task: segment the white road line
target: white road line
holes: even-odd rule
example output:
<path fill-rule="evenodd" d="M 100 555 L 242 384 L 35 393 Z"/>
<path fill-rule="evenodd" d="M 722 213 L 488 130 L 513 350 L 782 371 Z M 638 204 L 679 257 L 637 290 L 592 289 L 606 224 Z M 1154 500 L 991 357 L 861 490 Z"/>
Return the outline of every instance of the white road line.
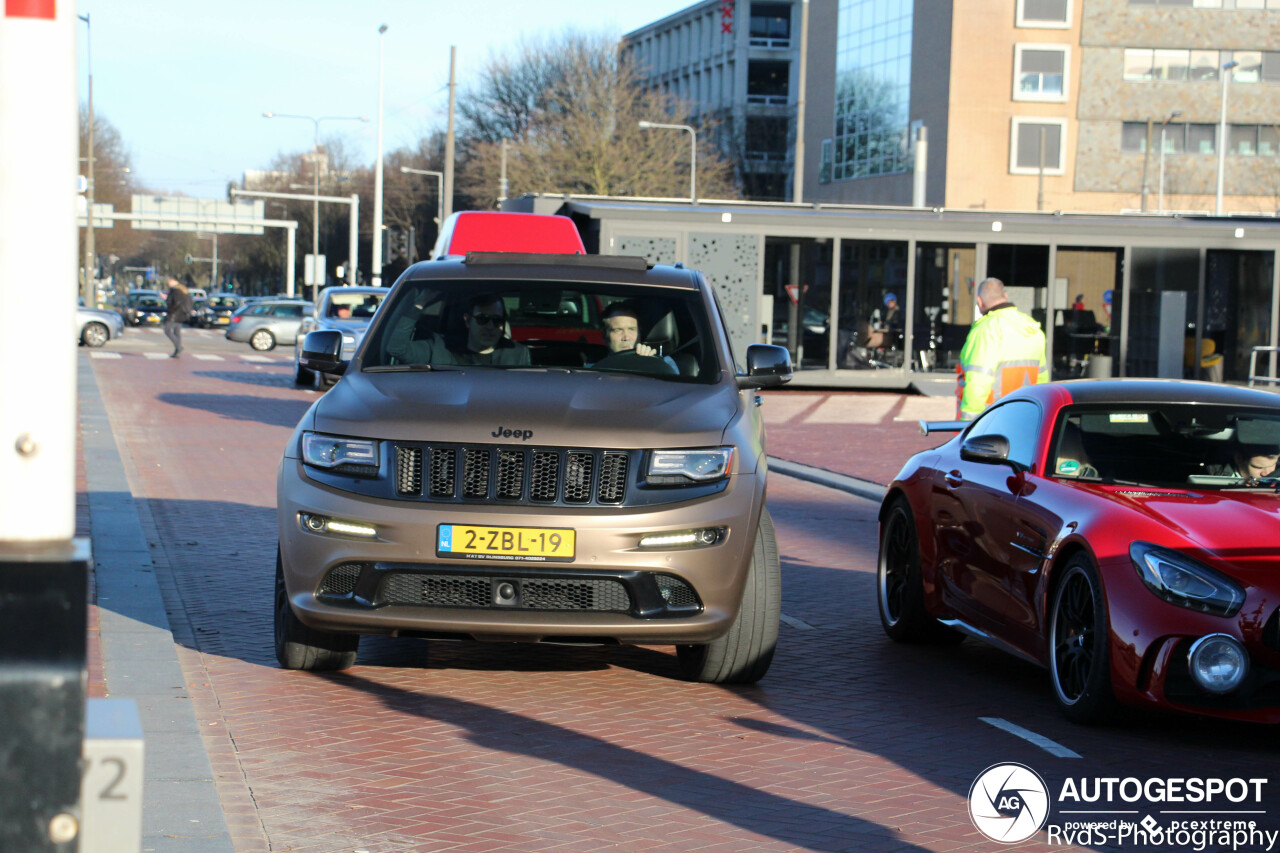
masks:
<path fill-rule="evenodd" d="M 222 356 L 213 354 L 197 353 L 192 355 L 195 359 L 207 361 L 220 361 L 224 360 Z"/>
<path fill-rule="evenodd" d="M 813 630 L 814 628 L 802 620 L 784 614 L 780 614 L 781 621 L 794 628 L 802 630 Z"/>
<path fill-rule="evenodd" d="M 155 360 L 169 358 L 168 354 L 161 352 L 144 352 L 143 354 L 145 358 Z"/>
<path fill-rule="evenodd" d="M 1043 736 L 1000 718 L 990 717 L 979 717 L 981 721 L 1021 738 L 1059 758 L 1082 758 L 1079 754 Z"/>
<path fill-rule="evenodd" d="M 122 359 L 122 354 L 115 352 L 92 352 L 89 356 L 93 359 Z"/>
<path fill-rule="evenodd" d="M 270 363 L 274 361 L 273 359 L 265 356 L 257 355 L 241 355 L 242 360 L 250 362 L 263 362 Z"/>

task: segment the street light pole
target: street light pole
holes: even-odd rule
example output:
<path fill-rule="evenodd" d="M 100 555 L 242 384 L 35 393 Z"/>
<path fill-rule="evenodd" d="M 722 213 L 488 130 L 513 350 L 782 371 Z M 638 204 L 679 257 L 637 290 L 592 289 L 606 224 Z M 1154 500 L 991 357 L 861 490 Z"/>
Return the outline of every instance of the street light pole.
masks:
<path fill-rule="evenodd" d="M 281 118 L 307 120 L 313 122 L 313 150 L 312 154 L 313 172 L 313 244 L 312 261 L 314 265 L 318 256 L 319 206 L 319 148 L 318 135 L 320 122 L 327 121 L 351 120 L 365 122 L 369 121 L 368 116 L 315 116 L 269 112 L 262 112 L 263 118 Z M 317 280 L 323 272 L 312 268 L 312 302 L 316 301 L 318 294 L 318 285 Z"/>
<path fill-rule="evenodd" d="M 382 266 L 383 176 L 383 36 L 389 27 L 384 23 L 378 28 L 378 103 L 374 201 L 372 244 L 372 270 L 371 285 L 377 287 L 382 286 Z"/>
<path fill-rule="evenodd" d="M 87 156 L 87 180 L 86 197 L 87 207 L 86 224 L 84 277 L 81 294 L 86 307 L 96 307 L 95 264 L 94 202 L 95 176 L 93 82 L 91 54 L 91 29 L 90 14 L 77 16 L 86 23 L 86 47 L 88 71 L 88 125 Z"/>
<path fill-rule="evenodd" d="M 1220 105 L 1220 117 L 1218 139 L 1218 157 L 1215 213 L 1220 217 L 1223 213 L 1224 168 L 1225 164 L 1227 100 L 1229 72 L 1240 64 L 1233 60 L 1222 65 L 1222 83 Z"/>
<path fill-rule="evenodd" d="M 443 222 L 443 182 L 444 176 L 442 172 L 437 171 L 423 170 L 401 166 L 400 171 L 407 174 L 417 174 L 421 175 L 432 176 L 437 179 L 437 214 L 435 220 L 438 228 L 442 226 Z"/>
<path fill-rule="evenodd" d="M 639 129 L 672 129 L 686 131 L 691 134 L 691 163 L 690 186 L 690 197 L 691 203 L 696 203 L 697 199 L 696 192 L 696 180 L 697 136 L 696 131 L 693 127 L 686 125 L 656 123 L 643 120 L 638 122 Z"/>
<path fill-rule="evenodd" d="M 1158 212 L 1163 212 L 1164 179 L 1165 173 L 1165 137 L 1167 126 L 1173 119 L 1182 115 L 1182 110 L 1174 110 L 1170 114 L 1162 123 L 1161 127 L 1160 140 L 1159 175 L 1158 182 Z"/>
<path fill-rule="evenodd" d="M 796 117 L 796 127 L 793 178 L 793 202 L 798 204 L 803 202 L 803 194 L 805 159 L 805 124 L 808 35 L 809 9 L 809 0 L 803 0 L 801 22 L 798 80 L 798 95 Z"/>

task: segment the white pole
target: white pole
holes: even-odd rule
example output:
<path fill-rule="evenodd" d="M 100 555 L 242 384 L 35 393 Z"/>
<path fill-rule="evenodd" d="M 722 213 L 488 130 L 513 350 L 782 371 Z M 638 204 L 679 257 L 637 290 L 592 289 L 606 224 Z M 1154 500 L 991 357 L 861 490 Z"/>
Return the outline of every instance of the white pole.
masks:
<path fill-rule="evenodd" d="M 927 128 L 922 125 L 918 130 L 915 146 L 913 169 L 913 195 L 912 206 L 918 208 L 925 207 L 927 176 Z"/>
<path fill-rule="evenodd" d="M 500 207 L 507 198 L 508 194 L 507 163 L 507 138 L 501 139 L 501 158 L 500 171 L 499 194 L 498 202 Z"/>
<path fill-rule="evenodd" d="M 383 170 L 383 36 L 388 28 L 386 24 L 379 26 L 378 55 L 378 103 L 374 201 L 371 268 L 372 273 L 371 284 L 375 286 L 382 286 Z"/>
<path fill-rule="evenodd" d="M 1221 216 L 1223 211 L 1224 171 L 1226 144 L 1227 146 L 1226 130 L 1228 80 L 1231 70 L 1239 64 L 1236 60 L 1222 65 L 1222 82 L 1220 104 L 1220 118 L 1217 144 L 1218 148 L 1218 155 L 1215 214 Z"/>
<path fill-rule="evenodd" d="M 77 195 L 75 187 L 79 154 L 76 36 L 77 19 L 73 3 L 28 4 L 32 16 L 20 17 L 13 2 L 0 9 L 0 291 L 6 305 L 28 304 L 33 273 L 48 286 L 40 288 L 39 309 L 27 322 L 9 323 L 0 338 L 0 534 L 0 543 L 70 543 L 75 533 L 75 460 L 77 350 L 72 342 L 77 291 Z"/>
<path fill-rule="evenodd" d="M 297 226 L 296 222 L 291 222 L 286 226 L 288 230 L 287 239 L 287 253 L 285 277 L 286 295 L 291 297 L 295 295 L 295 277 Z"/>
<path fill-rule="evenodd" d="M 347 275 L 347 283 L 354 286 L 357 282 L 358 247 L 359 198 L 357 194 L 351 194 L 351 208 L 349 234 L 349 257 Z"/>
<path fill-rule="evenodd" d="M 443 215 L 442 220 L 452 214 L 452 200 L 454 180 L 455 138 L 454 121 L 455 117 L 456 61 L 456 46 L 450 46 L 450 62 L 448 112 L 445 154 L 445 161 L 443 167 L 442 191 Z"/>

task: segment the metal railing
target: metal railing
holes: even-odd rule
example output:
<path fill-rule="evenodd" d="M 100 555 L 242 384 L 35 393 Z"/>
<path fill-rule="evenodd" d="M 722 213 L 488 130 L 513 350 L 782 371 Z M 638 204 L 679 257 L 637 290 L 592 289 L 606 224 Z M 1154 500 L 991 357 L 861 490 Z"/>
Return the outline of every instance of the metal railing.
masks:
<path fill-rule="evenodd" d="M 1251 349 L 1248 382 L 1248 386 L 1253 386 L 1257 382 L 1265 382 L 1275 384 L 1280 384 L 1280 379 L 1276 375 L 1276 362 L 1273 356 L 1270 367 L 1270 375 L 1257 375 L 1257 358 L 1259 353 L 1280 353 L 1280 347 L 1268 346 L 1256 346 Z"/>

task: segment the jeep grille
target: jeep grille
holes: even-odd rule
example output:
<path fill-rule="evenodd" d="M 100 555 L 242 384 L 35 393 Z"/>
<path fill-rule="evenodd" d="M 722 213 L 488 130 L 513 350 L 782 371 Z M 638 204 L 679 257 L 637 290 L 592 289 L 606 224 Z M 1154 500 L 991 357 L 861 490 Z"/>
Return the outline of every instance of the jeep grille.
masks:
<path fill-rule="evenodd" d="M 510 502 L 618 505 L 624 501 L 630 466 L 628 452 L 615 450 L 515 449 L 489 446 L 417 445 L 395 445 L 396 494 L 401 497 L 472 502 L 500 501 Z"/>

